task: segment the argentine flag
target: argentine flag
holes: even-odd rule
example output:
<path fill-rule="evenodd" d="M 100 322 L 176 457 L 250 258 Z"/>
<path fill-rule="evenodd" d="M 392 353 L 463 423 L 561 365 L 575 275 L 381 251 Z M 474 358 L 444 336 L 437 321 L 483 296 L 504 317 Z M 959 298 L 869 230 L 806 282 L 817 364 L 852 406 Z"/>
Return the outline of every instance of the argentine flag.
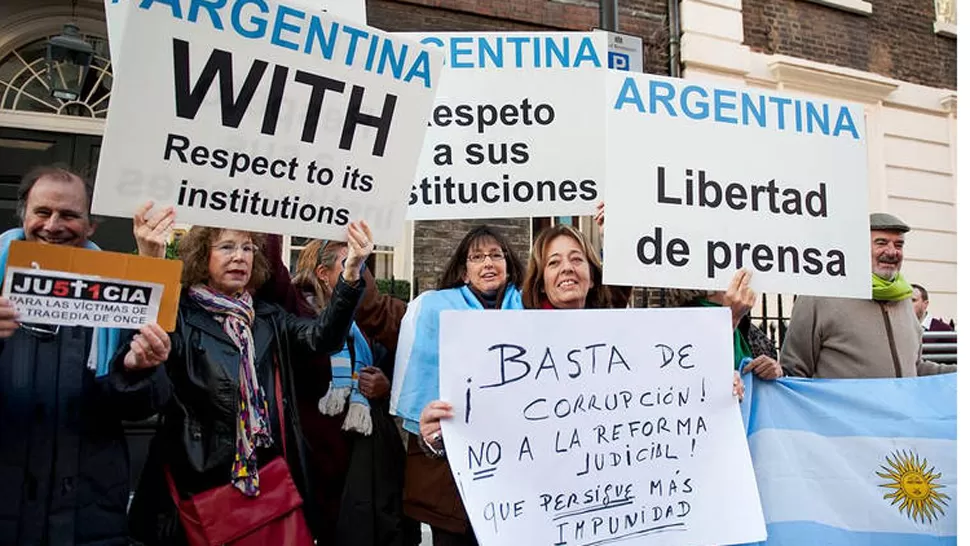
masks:
<path fill-rule="evenodd" d="M 956 374 L 898 379 L 783 379 L 763 382 L 748 375 L 743 413 L 747 424 L 748 440 L 768 532 L 766 545 L 810 545 L 935 546 L 956 544 L 957 518 Z"/>

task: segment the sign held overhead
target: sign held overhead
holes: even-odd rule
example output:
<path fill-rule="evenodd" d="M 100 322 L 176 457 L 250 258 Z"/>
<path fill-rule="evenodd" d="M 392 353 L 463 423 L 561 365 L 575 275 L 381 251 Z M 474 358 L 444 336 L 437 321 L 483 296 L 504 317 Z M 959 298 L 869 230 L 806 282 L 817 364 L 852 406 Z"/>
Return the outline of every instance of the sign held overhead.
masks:
<path fill-rule="evenodd" d="M 125 67 L 114 84 L 93 204 L 94 213 L 129 217 L 140 202 L 150 199 L 161 205 L 175 205 L 180 222 L 333 239 L 345 238 L 345 226 L 357 218 L 369 221 L 377 244 L 394 244 L 400 236 L 406 209 L 408 181 L 416 166 L 442 62 L 440 54 L 411 41 L 286 0 L 247 1 L 197 4 L 146 0 L 129 6 L 126 22 L 125 54 L 141 61 Z"/>

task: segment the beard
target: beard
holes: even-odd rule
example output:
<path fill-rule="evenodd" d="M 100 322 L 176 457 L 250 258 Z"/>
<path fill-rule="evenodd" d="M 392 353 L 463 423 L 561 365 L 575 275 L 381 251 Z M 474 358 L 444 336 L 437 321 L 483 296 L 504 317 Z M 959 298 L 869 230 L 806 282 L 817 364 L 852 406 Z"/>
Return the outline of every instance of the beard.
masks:
<path fill-rule="evenodd" d="M 898 273 L 899 269 L 898 264 L 889 264 L 884 262 L 880 262 L 879 265 L 883 267 L 878 267 L 874 269 L 873 273 L 879 277 L 887 281 L 892 281 Z M 893 266 L 892 270 L 887 270 L 886 266 Z"/>

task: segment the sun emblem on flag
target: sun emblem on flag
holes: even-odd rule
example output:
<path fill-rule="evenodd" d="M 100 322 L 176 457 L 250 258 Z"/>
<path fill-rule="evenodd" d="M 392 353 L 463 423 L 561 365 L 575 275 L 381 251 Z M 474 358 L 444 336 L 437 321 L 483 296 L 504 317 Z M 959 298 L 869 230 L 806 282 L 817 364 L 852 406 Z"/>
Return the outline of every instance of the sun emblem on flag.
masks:
<path fill-rule="evenodd" d="M 935 472 L 935 467 L 928 468 L 928 461 L 911 451 L 907 452 L 897 451 L 886 457 L 886 465 L 880 466 L 885 472 L 876 472 L 877 476 L 890 481 L 879 485 L 892 491 L 884 495 L 884 499 L 892 499 L 892 506 L 898 506 L 899 511 L 914 522 L 931 523 L 943 515 L 949 496 L 937 490 L 946 486 L 936 483 L 942 475 Z"/>

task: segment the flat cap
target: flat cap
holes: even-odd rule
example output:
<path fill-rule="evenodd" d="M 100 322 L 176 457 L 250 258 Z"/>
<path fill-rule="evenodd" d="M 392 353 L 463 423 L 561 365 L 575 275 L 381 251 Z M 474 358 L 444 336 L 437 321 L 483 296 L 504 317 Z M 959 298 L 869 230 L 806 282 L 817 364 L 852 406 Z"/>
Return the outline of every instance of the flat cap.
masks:
<path fill-rule="evenodd" d="M 904 233 L 910 231 L 910 227 L 907 224 L 897 217 L 887 213 L 872 213 L 870 216 L 870 230 L 892 231 Z"/>

